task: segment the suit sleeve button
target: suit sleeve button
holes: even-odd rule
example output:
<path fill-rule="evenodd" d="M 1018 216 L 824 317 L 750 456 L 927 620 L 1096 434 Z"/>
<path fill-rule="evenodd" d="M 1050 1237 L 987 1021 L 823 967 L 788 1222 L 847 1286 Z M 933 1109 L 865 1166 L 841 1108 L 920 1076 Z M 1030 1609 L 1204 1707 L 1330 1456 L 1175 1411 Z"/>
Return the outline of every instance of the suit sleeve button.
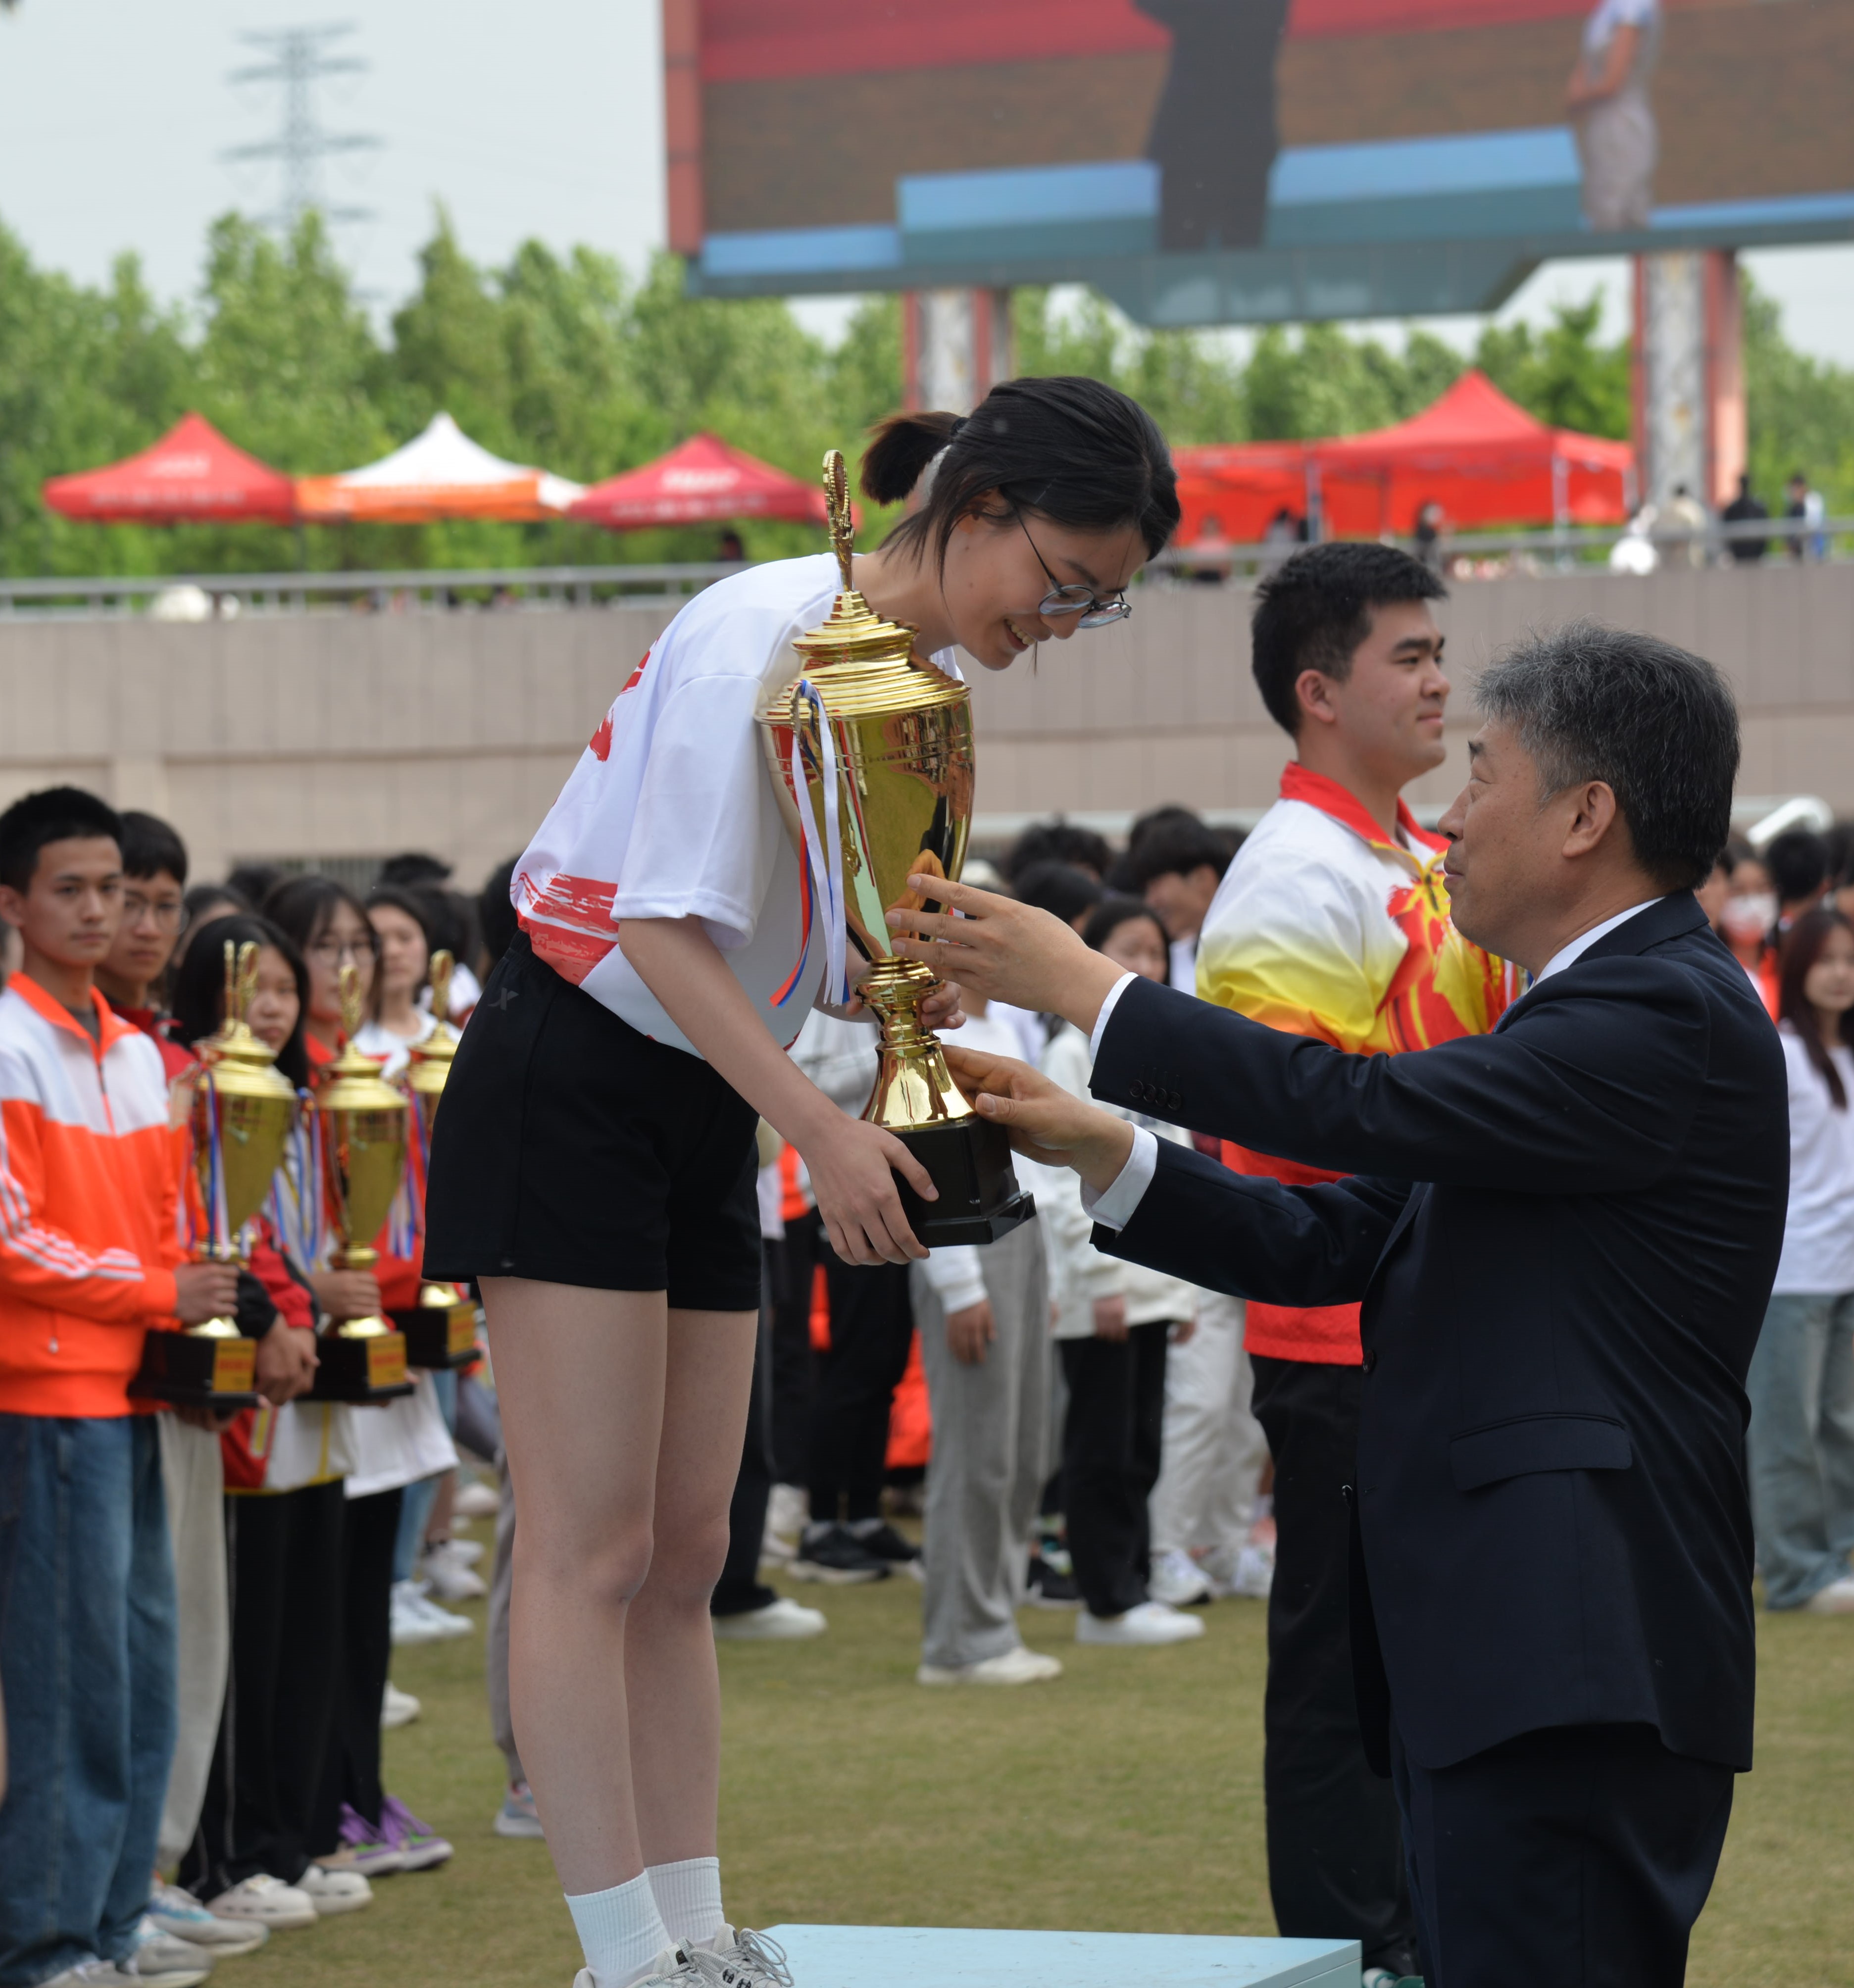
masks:
<path fill-rule="evenodd" d="M 1377 1354 L 1375 1349 L 1367 1349 L 1364 1351 L 1362 1364 L 1363 1372 L 1369 1375 L 1375 1371 L 1377 1363 Z"/>

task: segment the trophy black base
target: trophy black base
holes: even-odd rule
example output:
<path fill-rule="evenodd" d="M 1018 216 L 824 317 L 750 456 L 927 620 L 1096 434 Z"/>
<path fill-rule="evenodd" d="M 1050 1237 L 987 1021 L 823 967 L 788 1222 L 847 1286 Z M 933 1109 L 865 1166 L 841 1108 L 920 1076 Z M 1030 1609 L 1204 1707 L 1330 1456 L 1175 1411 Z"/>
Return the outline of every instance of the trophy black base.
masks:
<path fill-rule="evenodd" d="M 976 1116 L 939 1126 L 896 1133 L 932 1178 L 939 1197 L 932 1203 L 923 1201 L 901 1176 L 895 1177 L 904 1212 L 916 1238 L 927 1247 L 994 1242 L 1035 1215 L 1034 1199 L 1016 1181 L 1008 1134 L 996 1123 Z"/>
<path fill-rule="evenodd" d="M 319 1362 L 309 1398 L 357 1405 L 379 1404 L 411 1394 L 414 1384 L 407 1378 L 407 1351 L 404 1338 L 398 1331 L 354 1338 L 330 1332 L 317 1335 L 316 1348 Z"/>
<path fill-rule="evenodd" d="M 259 1397 L 254 1390 L 255 1341 L 247 1337 L 199 1337 L 175 1330 L 151 1330 L 146 1334 L 142 1364 L 127 1390 L 135 1398 L 205 1408 L 218 1415 L 258 1405 Z"/>
<path fill-rule="evenodd" d="M 482 1357 L 475 1337 L 476 1308 L 473 1303 L 464 1303 L 453 1306 L 413 1307 L 394 1310 L 387 1314 L 404 1339 L 406 1364 L 411 1368 L 442 1371 L 461 1369 L 473 1364 Z"/>

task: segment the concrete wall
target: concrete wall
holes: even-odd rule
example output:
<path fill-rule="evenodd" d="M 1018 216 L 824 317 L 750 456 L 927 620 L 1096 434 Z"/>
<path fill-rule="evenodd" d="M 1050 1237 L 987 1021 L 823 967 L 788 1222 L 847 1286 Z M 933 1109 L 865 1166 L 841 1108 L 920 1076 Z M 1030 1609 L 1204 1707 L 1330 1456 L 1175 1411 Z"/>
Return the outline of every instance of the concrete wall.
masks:
<path fill-rule="evenodd" d="M 195 626 L 121 620 L 0 621 L 0 803 L 30 788 L 69 779 L 173 820 L 207 877 L 239 857 L 374 856 L 416 846 L 448 855 L 470 884 L 521 845 L 548 805 L 611 697 L 672 610 L 634 605 L 615 610 L 259 617 Z M 1272 796 L 1286 742 L 1265 716 L 1247 671 L 1246 588 L 1152 587 L 1122 627 L 1077 635 L 1000 677 L 974 668 L 983 813 L 1141 808 L 1170 800 L 1203 806 L 1264 806 Z M 1445 802 L 1461 779 L 1467 685 L 1480 664 L 1515 636 L 1582 616 L 1649 630 L 1710 655 L 1731 674 L 1744 709 L 1746 793 L 1812 792 L 1854 814 L 1854 566 L 1795 566 L 1786 561 L 1746 570 L 1670 571 L 1644 580 L 1583 574 L 1461 583 L 1442 612 L 1463 722 L 1452 728 L 1450 760 L 1413 798 Z"/>

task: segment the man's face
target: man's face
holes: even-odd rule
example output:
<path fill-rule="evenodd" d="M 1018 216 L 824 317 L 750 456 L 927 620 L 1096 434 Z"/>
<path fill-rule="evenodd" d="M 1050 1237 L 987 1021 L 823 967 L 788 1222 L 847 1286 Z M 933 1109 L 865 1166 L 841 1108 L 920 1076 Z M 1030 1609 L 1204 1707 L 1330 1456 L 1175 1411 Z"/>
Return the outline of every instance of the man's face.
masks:
<path fill-rule="evenodd" d="M 39 851 L 36 869 L 25 892 L 0 885 L 0 915 L 19 930 L 26 948 L 62 966 L 93 968 L 107 959 L 121 918 L 123 884 L 120 851 L 113 837 L 69 838 L 47 844 Z"/>
<path fill-rule="evenodd" d="M 1453 924 L 1463 935 L 1490 952 L 1511 958 L 1513 917 L 1548 894 L 1561 865 L 1555 813 L 1541 808 L 1536 762 L 1507 728 L 1490 722 L 1470 743 L 1470 776 L 1467 785 L 1438 824 L 1452 844 L 1443 860 Z"/>
<path fill-rule="evenodd" d="M 152 877 L 123 877 L 122 886 L 120 921 L 108 955 L 101 965 L 114 981 L 145 986 L 156 980 L 165 969 L 178 942 L 183 908 L 184 887 L 164 870 Z"/>
<path fill-rule="evenodd" d="M 1342 682 L 1314 669 L 1302 672 L 1296 687 L 1302 704 L 1301 737 L 1311 727 L 1329 724 L 1344 735 L 1352 752 L 1399 786 L 1440 764 L 1444 757 L 1443 715 L 1450 685 L 1441 667 L 1444 640 L 1427 601 L 1381 604 L 1372 608 L 1370 630 L 1353 654 L 1349 674 Z"/>
<path fill-rule="evenodd" d="M 1221 881 L 1215 868 L 1206 863 L 1187 873 L 1171 872 L 1153 878 L 1145 886 L 1143 901 L 1158 914 L 1173 942 L 1197 935 Z"/>

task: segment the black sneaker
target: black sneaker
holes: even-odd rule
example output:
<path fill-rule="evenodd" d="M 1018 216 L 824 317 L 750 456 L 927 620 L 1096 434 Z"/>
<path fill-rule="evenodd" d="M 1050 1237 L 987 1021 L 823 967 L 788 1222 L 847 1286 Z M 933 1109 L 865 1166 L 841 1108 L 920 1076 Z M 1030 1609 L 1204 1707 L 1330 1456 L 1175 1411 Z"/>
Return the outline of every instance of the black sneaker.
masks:
<path fill-rule="evenodd" d="M 838 1585 L 866 1583 L 887 1578 L 891 1570 L 888 1562 L 871 1552 L 842 1523 L 834 1523 L 813 1531 L 807 1527 L 790 1570 L 794 1578 Z"/>
<path fill-rule="evenodd" d="M 1061 1568 L 1040 1554 L 1030 1559 L 1025 1598 L 1029 1605 L 1050 1609 L 1078 1609 L 1082 1599 L 1071 1573 Z"/>
<path fill-rule="evenodd" d="M 892 1525 L 885 1521 L 868 1530 L 849 1527 L 844 1528 L 863 1551 L 891 1566 L 915 1571 L 922 1558 L 922 1549 L 899 1533 Z"/>

